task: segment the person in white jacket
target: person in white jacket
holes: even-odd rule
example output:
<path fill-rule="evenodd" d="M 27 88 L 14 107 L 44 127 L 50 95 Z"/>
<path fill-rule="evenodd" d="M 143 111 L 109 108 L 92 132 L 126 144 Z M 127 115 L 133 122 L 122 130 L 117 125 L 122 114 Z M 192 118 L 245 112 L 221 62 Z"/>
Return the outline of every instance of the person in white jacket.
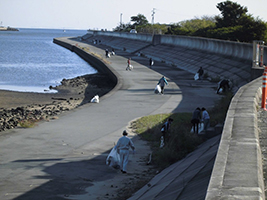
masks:
<path fill-rule="evenodd" d="M 129 137 L 127 137 L 128 134 L 125 129 L 123 132 L 123 136 L 118 140 L 117 145 L 117 150 L 120 156 L 120 168 L 122 173 L 127 173 L 127 167 L 129 155 L 129 150 L 131 147 L 134 152 L 135 148 L 135 147 L 132 141 Z"/>
<path fill-rule="evenodd" d="M 206 129 L 209 128 L 210 124 L 210 117 L 206 109 L 204 107 L 200 110 L 202 110 L 202 120 L 204 123 L 204 131 L 208 130 Z"/>

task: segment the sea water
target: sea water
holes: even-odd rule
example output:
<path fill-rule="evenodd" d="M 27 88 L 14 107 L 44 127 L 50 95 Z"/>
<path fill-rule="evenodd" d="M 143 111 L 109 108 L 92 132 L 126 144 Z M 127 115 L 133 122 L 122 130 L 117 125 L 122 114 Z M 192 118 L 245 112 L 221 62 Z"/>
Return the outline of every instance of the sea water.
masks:
<path fill-rule="evenodd" d="M 54 43 L 53 42 L 53 38 L 62 37 L 82 36 L 86 34 L 86 30 L 67 30 L 45 29 L 19 29 L 19 31 L 0 31 L 0 89 L 25 92 L 45 92 L 49 90 L 49 86 L 54 86 L 59 85 L 61 80 L 64 78 L 68 79 L 87 74 L 93 74 L 97 72 L 94 68 L 74 53 Z"/>

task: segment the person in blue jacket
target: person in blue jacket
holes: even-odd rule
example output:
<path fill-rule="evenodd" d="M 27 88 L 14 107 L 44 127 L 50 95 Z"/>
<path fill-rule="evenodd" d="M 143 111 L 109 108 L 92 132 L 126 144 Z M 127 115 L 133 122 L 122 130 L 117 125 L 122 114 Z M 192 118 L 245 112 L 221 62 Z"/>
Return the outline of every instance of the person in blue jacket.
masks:
<path fill-rule="evenodd" d="M 162 78 L 159 80 L 158 85 L 160 85 L 161 89 L 161 93 L 164 94 L 164 90 L 165 84 L 168 85 L 168 83 L 165 77 L 163 75 Z"/>

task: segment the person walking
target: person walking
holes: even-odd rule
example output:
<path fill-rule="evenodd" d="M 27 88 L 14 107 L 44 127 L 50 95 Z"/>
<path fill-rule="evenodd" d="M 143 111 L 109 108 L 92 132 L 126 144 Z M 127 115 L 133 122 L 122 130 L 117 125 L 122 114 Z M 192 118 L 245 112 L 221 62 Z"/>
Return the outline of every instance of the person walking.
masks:
<path fill-rule="evenodd" d="M 129 58 L 127 62 L 127 66 L 126 70 L 128 71 L 129 69 L 131 71 L 132 68 L 131 63 L 131 58 Z"/>
<path fill-rule="evenodd" d="M 169 131 L 171 124 L 173 121 L 173 119 L 172 118 L 168 118 L 166 122 L 162 125 L 161 130 L 162 135 L 161 137 L 161 141 L 160 148 L 162 148 L 166 142 L 169 137 L 170 136 L 166 134 L 169 132 Z"/>
<path fill-rule="evenodd" d="M 194 133 L 198 134 L 199 132 L 199 123 L 201 119 L 201 111 L 199 107 L 198 107 L 194 110 L 193 115 L 191 120 L 192 126 L 193 124 L 193 129 Z"/>
<path fill-rule="evenodd" d="M 204 107 L 200 110 L 202 110 L 202 120 L 204 124 L 204 131 L 208 130 L 206 129 L 209 128 L 210 124 L 210 117 L 206 109 Z"/>
<path fill-rule="evenodd" d="M 168 85 L 168 83 L 165 77 L 163 75 L 162 78 L 159 80 L 158 85 L 160 85 L 161 89 L 161 93 L 164 94 L 164 90 L 165 84 Z"/>
<path fill-rule="evenodd" d="M 132 141 L 129 137 L 127 137 L 128 134 L 126 130 L 123 131 L 123 136 L 118 140 L 117 145 L 117 152 L 119 153 L 120 157 L 120 168 L 122 173 L 127 173 L 126 169 L 127 169 L 128 160 L 129 156 L 129 150 L 131 147 L 133 151 L 135 151 L 135 147 Z"/>

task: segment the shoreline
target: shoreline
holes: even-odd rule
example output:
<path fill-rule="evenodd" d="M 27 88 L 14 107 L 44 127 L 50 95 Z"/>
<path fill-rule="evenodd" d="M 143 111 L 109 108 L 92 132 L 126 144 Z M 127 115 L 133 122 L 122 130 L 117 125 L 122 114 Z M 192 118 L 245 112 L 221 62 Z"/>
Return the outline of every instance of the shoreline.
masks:
<path fill-rule="evenodd" d="M 58 115 L 62 113 L 76 108 L 90 102 L 90 101 L 96 94 L 100 97 L 104 95 L 113 89 L 115 85 L 111 79 L 107 75 L 99 73 L 91 74 L 80 76 L 70 79 L 63 79 L 60 85 L 50 88 L 59 91 L 56 93 L 46 93 L 24 92 L 12 91 L 4 90 L 0 90 L 0 132 L 15 128 L 20 126 L 20 122 L 25 121 L 30 121 L 39 122 L 37 121 L 56 119 Z"/>

